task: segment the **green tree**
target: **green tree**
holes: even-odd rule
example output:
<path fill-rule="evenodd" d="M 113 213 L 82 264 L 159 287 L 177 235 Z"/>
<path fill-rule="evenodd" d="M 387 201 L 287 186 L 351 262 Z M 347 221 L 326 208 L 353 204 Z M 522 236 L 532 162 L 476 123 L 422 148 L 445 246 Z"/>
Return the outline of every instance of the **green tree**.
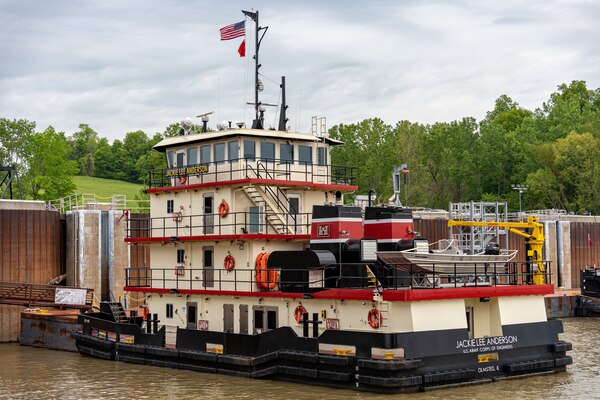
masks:
<path fill-rule="evenodd" d="M 90 176 L 94 175 L 93 166 L 94 153 L 95 153 L 99 140 L 97 132 L 96 132 L 86 124 L 79 124 L 79 131 L 75 132 L 69 139 L 69 143 L 71 148 L 70 159 L 76 161 L 79 168 L 79 174 Z"/>
<path fill-rule="evenodd" d="M 0 165 L 11 166 L 15 166 L 21 175 L 27 170 L 30 148 L 29 144 L 33 135 L 35 134 L 35 122 L 31 122 L 23 119 L 17 120 L 15 119 L 11 120 L 4 118 L 0 118 Z"/>
<path fill-rule="evenodd" d="M 496 101 L 494 109 L 487 113 L 486 117 L 480 122 L 480 135 L 481 149 L 476 154 L 478 168 L 483 172 L 482 181 L 482 190 L 488 198 L 500 198 L 512 197 L 511 184 L 524 183 L 528 173 L 532 171 L 527 168 L 530 152 L 530 145 L 532 140 L 526 125 L 531 121 L 533 112 L 522 108 L 508 96 L 502 95 Z"/>
<path fill-rule="evenodd" d="M 590 133 L 581 133 L 571 132 L 568 136 L 542 146 L 538 153 L 538 161 L 542 167 L 529 175 L 527 181 L 530 187 L 535 205 L 540 208 L 559 208 L 574 212 L 590 211 L 594 213 L 600 213 L 600 174 L 600 140 Z"/>
<path fill-rule="evenodd" d="M 450 123 L 437 123 L 428 128 L 426 134 L 422 136 L 420 153 L 423 158 L 424 173 L 428 174 L 429 187 L 422 189 L 428 192 L 429 206 L 446 209 L 449 202 L 457 202 L 481 199 L 481 183 L 482 175 L 477 163 L 476 153 L 480 150 L 480 145 L 476 121 L 472 118 L 464 118 L 460 121 L 454 121 Z"/>
<path fill-rule="evenodd" d="M 93 158 L 94 166 L 94 176 L 101 178 L 113 179 L 115 174 L 115 169 L 118 167 L 115 162 L 115 157 L 111 146 L 106 138 L 101 138 L 98 142 Z"/>
<path fill-rule="evenodd" d="M 47 201 L 63 197 L 72 193 L 75 189 L 72 177 L 77 173 L 77 165 L 75 161 L 70 161 L 66 158 L 68 151 L 67 140 L 63 132 L 56 132 L 53 127 L 48 127 L 44 132 L 38 133 L 32 136 L 29 145 L 29 168 L 23 180 L 29 197 L 35 200 L 42 200 Z"/>
<path fill-rule="evenodd" d="M 359 193 L 366 194 L 371 187 L 377 192 L 379 202 L 386 200 L 384 193 L 391 193 L 391 172 L 395 166 L 393 154 L 393 131 L 391 126 L 384 124 L 381 119 L 373 118 L 354 124 L 346 125 L 342 124 L 332 127 L 329 132 L 332 138 L 345 142 L 343 146 L 334 147 L 332 151 L 332 163 L 336 165 L 355 166 L 356 183 L 359 187 Z"/>

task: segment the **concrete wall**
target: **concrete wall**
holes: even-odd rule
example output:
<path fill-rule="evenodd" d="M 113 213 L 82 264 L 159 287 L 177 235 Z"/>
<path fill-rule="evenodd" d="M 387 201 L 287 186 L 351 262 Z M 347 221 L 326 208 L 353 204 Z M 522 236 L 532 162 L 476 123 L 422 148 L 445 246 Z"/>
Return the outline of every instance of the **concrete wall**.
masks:
<path fill-rule="evenodd" d="M 124 240 L 126 233 L 126 219 L 122 217 L 122 211 L 78 210 L 67 213 L 66 234 L 66 243 L 67 285 L 94 289 L 95 303 L 104 300 L 118 300 L 122 297 L 125 284 L 125 270 L 128 264 L 128 247 Z"/>

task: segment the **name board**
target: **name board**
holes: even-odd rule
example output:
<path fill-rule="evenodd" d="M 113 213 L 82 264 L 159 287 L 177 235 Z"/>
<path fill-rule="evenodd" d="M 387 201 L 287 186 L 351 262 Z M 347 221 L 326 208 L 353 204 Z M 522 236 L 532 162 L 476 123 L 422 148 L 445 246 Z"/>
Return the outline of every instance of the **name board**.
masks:
<path fill-rule="evenodd" d="M 194 175 L 205 174 L 209 172 L 209 167 L 206 163 L 202 165 L 192 166 L 177 168 L 170 168 L 166 169 L 165 173 L 166 177 L 174 177 L 186 175 Z"/>
<path fill-rule="evenodd" d="M 508 336 L 488 337 L 481 338 L 460 340 L 456 342 L 456 349 L 462 350 L 463 353 L 476 353 L 512 349 L 518 341 L 517 335 L 512 335 Z"/>
<path fill-rule="evenodd" d="M 55 293 L 55 304 L 74 305 L 85 305 L 86 301 L 87 289 L 60 288 L 56 288 Z"/>

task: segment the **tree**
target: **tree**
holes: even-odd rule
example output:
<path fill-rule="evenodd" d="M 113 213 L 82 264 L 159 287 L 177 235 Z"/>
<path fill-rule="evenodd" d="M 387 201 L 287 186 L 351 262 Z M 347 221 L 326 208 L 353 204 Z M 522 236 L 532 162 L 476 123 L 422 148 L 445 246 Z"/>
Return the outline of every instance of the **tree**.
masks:
<path fill-rule="evenodd" d="M 522 108 L 508 96 L 502 95 L 496 100 L 494 109 L 487 113 L 486 117 L 480 122 L 480 138 L 481 146 L 480 151 L 476 154 L 477 164 L 484 173 L 482 177 L 482 192 L 489 198 L 501 198 L 511 195 L 511 184 L 524 183 L 527 175 L 532 170 L 525 167 L 530 156 L 529 149 L 531 138 L 526 127 L 532 116 L 532 112 Z"/>
<path fill-rule="evenodd" d="M 86 124 L 79 124 L 79 131 L 75 132 L 72 137 L 69 138 L 69 142 L 71 149 L 70 159 L 76 161 L 79 168 L 79 173 L 83 175 L 92 176 L 93 174 L 93 159 L 98 143 L 98 134 Z"/>
<path fill-rule="evenodd" d="M 528 176 L 527 181 L 533 193 L 536 204 L 542 208 L 560 208 L 575 212 L 590 211 L 594 213 L 600 213 L 600 174 L 600 140 L 590 133 L 580 134 L 572 131 L 567 137 L 559 139 L 552 143 L 545 144 L 539 151 L 539 161 L 542 167 Z"/>
<path fill-rule="evenodd" d="M 154 150 L 152 147 L 156 144 L 162 140 L 162 134 L 156 133 L 149 141 L 148 143 L 150 150 L 140 157 L 137 161 L 135 166 L 138 176 L 138 180 L 143 183 L 148 177 L 148 171 L 153 170 L 159 169 L 163 169 L 167 167 L 166 162 L 166 158 L 164 153 Z"/>
<path fill-rule="evenodd" d="M 23 119 L 17 120 L 15 119 L 11 120 L 4 118 L 0 118 L 0 165 L 11 166 L 15 166 L 21 175 L 27 170 L 30 148 L 29 144 L 33 135 L 35 134 L 35 122 L 31 122 Z"/>
<path fill-rule="evenodd" d="M 94 168 L 94 176 L 101 178 L 111 179 L 114 178 L 115 170 L 117 166 L 115 163 L 115 157 L 111 146 L 106 138 L 101 138 L 98 142 L 93 158 Z"/>
<path fill-rule="evenodd" d="M 153 150 L 149 144 L 147 135 L 142 131 L 128 132 L 123 142 L 123 147 L 125 159 L 122 165 L 122 170 L 126 176 L 127 181 L 135 183 L 139 181 L 139 173 L 136 167 L 138 160 L 143 156 Z"/>
<path fill-rule="evenodd" d="M 436 123 L 427 129 L 427 133 L 422 136 L 420 143 L 420 153 L 423 159 L 423 172 L 428 174 L 429 187 L 423 189 L 427 191 L 430 207 L 447 208 L 449 202 L 456 202 L 476 200 L 481 199 L 481 171 L 477 164 L 476 154 L 480 149 L 480 145 L 476 121 L 472 118 L 464 118 L 460 121 L 454 121 L 450 123 Z"/>
<path fill-rule="evenodd" d="M 77 165 L 75 161 L 66 160 L 66 157 L 68 152 L 67 141 L 63 132 L 57 132 L 50 126 L 43 132 L 33 135 L 29 144 L 29 168 L 23 180 L 29 197 L 35 200 L 42 200 L 47 201 L 70 195 L 75 189 L 72 177 L 77 173 Z"/>

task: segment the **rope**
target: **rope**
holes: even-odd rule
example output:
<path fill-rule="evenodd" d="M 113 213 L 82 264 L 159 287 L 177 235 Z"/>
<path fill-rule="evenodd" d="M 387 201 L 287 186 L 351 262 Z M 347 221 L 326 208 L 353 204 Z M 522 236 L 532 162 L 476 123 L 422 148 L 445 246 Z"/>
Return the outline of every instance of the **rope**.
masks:
<path fill-rule="evenodd" d="M 140 299 L 133 298 L 133 296 L 129 292 L 125 295 L 132 301 L 141 302 L 146 300 L 148 296 L 144 296 Z"/>

